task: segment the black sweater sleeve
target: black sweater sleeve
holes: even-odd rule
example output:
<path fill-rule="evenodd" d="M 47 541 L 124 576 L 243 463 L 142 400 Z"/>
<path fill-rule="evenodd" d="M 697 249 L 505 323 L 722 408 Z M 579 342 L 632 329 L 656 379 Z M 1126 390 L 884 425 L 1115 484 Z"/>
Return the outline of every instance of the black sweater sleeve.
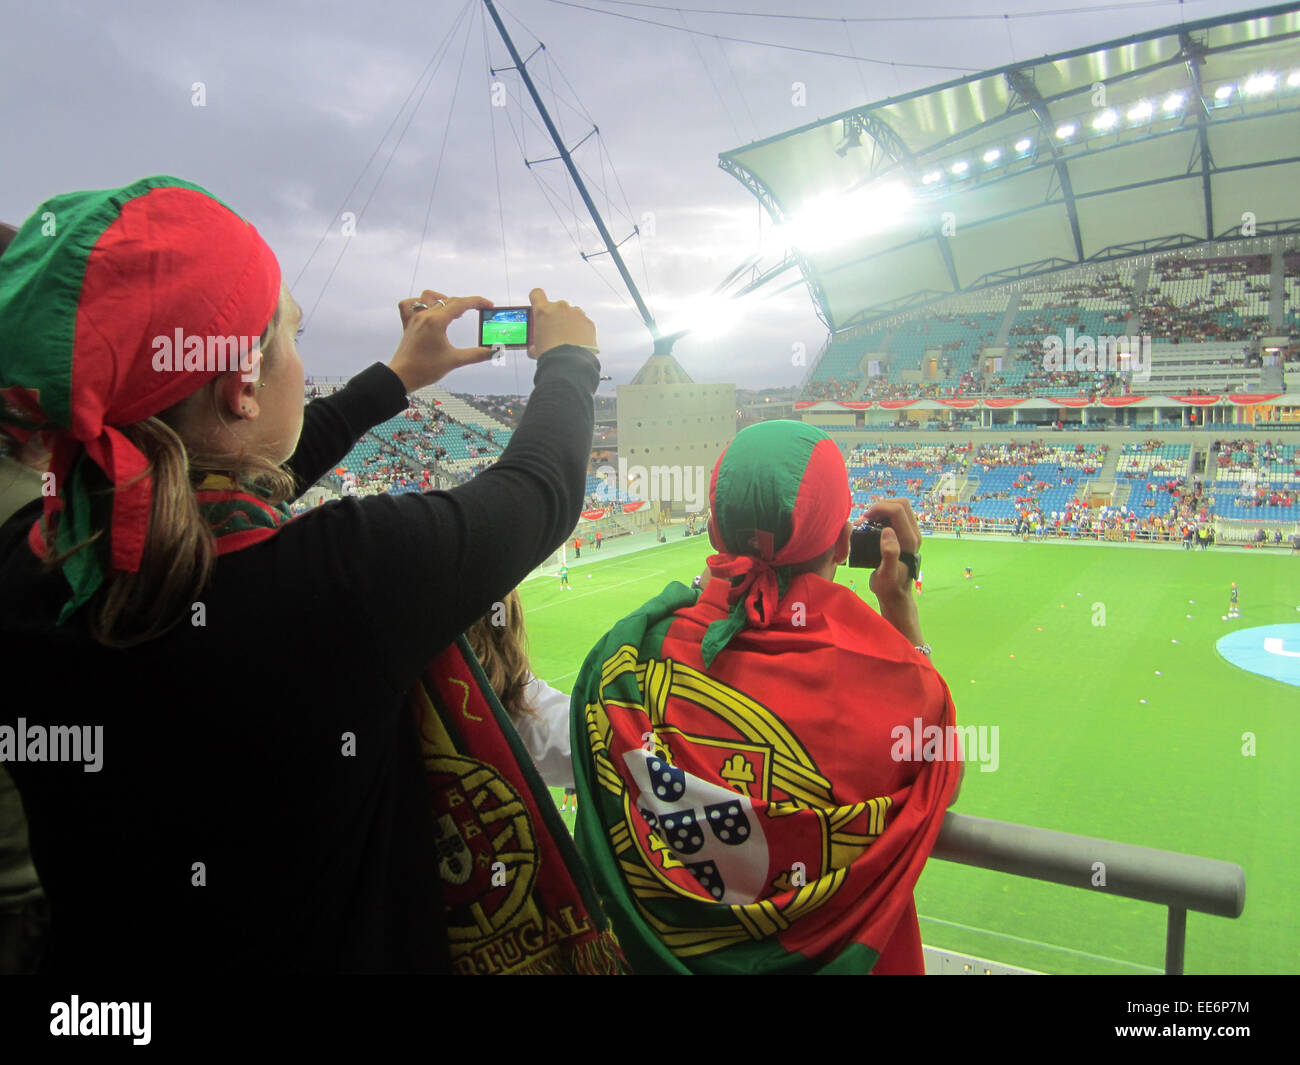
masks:
<path fill-rule="evenodd" d="M 538 360 L 533 389 L 520 426 L 499 461 L 466 484 L 448 491 L 343 499 L 304 513 L 269 542 L 286 566 L 277 576 L 322 583 L 305 596 L 330 612 L 345 611 L 347 617 L 315 618 L 313 622 L 347 627 L 360 657 L 394 693 L 407 690 L 438 652 L 491 608 L 560 545 L 577 522 L 583 502 L 594 420 L 593 394 L 599 383 L 599 362 L 587 350 L 565 346 L 546 353 Z"/>
<path fill-rule="evenodd" d="M 332 395 L 314 400 L 305 407 L 303 425 L 297 447 L 287 463 L 295 479 L 294 497 L 299 496 L 341 461 L 364 432 L 373 426 L 402 412 L 408 405 L 402 380 L 390 369 L 381 363 L 376 363 L 351 379 L 345 387 Z"/>

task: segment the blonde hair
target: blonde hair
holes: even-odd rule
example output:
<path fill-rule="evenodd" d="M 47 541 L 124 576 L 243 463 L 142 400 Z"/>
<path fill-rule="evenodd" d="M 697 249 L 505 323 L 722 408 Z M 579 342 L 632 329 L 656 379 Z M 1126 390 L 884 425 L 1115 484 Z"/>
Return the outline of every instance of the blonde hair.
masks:
<path fill-rule="evenodd" d="M 144 475 L 153 478 L 153 496 L 142 557 L 138 572 L 116 571 L 105 565 L 106 579 L 88 605 L 91 636 L 103 646 L 118 648 L 135 646 L 163 635 L 186 617 L 210 580 L 216 557 L 215 537 L 199 510 L 194 486 L 211 472 L 225 475 L 239 487 L 275 504 L 294 496 L 294 477 L 286 468 L 244 451 L 232 458 L 218 459 L 188 450 L 175 426 L 188 399 L 165 411 L 119 430 L 142 452 L 148 464 Z M 110 526 L 112 497 L 116 489 L 96 466 L 86 462 L 94 534 L 65 552 L 57 552 L 50 536 L 44 564 L 48 572 L 78 552 L 89 549 L 101 551 L 107 563 L 107 531 Z M 274 360 L 280 315 L 278 306 L 260 340 L 264 370 Z"/>
<path fill-rule="evenodd" d="M 483 668 L 489 683 L 513 721 L 524 715 L 535 716 L 536 711 L 524 701 L 524 691 L 531 677 L 521 602 L 517 590 L 511 591 L 486 614 L 466 630 L 465 636 Z"/>

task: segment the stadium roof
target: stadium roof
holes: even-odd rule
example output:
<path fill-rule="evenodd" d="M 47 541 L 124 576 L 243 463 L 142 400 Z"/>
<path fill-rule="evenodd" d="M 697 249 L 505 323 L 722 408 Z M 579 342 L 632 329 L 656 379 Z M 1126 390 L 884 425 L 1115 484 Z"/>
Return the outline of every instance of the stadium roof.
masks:
<path fill-rule="evenodd" d="M 879 319 L 952 295 L 1071 267 L 1234 238 L 1300 231 L 1300 8 L 1292 4 L 1190 23 L 997 69 L 849 111 L 720 155 L 720 166 L 748 186 L 795 241 L 786 263 L 801 268 L 820 315 L 833 332 Z"/>

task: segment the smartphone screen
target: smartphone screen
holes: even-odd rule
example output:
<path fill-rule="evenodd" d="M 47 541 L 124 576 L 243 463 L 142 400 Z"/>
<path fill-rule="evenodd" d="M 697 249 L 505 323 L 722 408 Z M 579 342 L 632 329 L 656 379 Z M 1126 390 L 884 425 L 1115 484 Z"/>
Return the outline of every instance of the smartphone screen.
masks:
<path fill-rule="evenodd" d="M 517 307 L 500 307 L 480 311 L 480 345 L 487 347 L 500 345 L 504 347 L 527 347 L 531 337 L 531 307 L 525 306 Z"/>

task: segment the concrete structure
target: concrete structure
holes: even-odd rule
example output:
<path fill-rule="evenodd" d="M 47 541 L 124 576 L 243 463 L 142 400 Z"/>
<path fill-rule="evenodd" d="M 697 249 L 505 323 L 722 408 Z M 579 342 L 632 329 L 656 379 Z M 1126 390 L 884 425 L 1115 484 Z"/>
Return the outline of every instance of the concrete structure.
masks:
<path fill-rule="evenodd" d="M 736 390 L 734 384 L 699 384 L 694 382 L 671 354 L 652 355 L 629 384 L 617 386 L 619 480 L 624 491 L 637 498 L 645 498 L 676 516 L 701 510 L 700 498 L 707 507 L 707 484 L 716 460 L 736 432 Z"/>

